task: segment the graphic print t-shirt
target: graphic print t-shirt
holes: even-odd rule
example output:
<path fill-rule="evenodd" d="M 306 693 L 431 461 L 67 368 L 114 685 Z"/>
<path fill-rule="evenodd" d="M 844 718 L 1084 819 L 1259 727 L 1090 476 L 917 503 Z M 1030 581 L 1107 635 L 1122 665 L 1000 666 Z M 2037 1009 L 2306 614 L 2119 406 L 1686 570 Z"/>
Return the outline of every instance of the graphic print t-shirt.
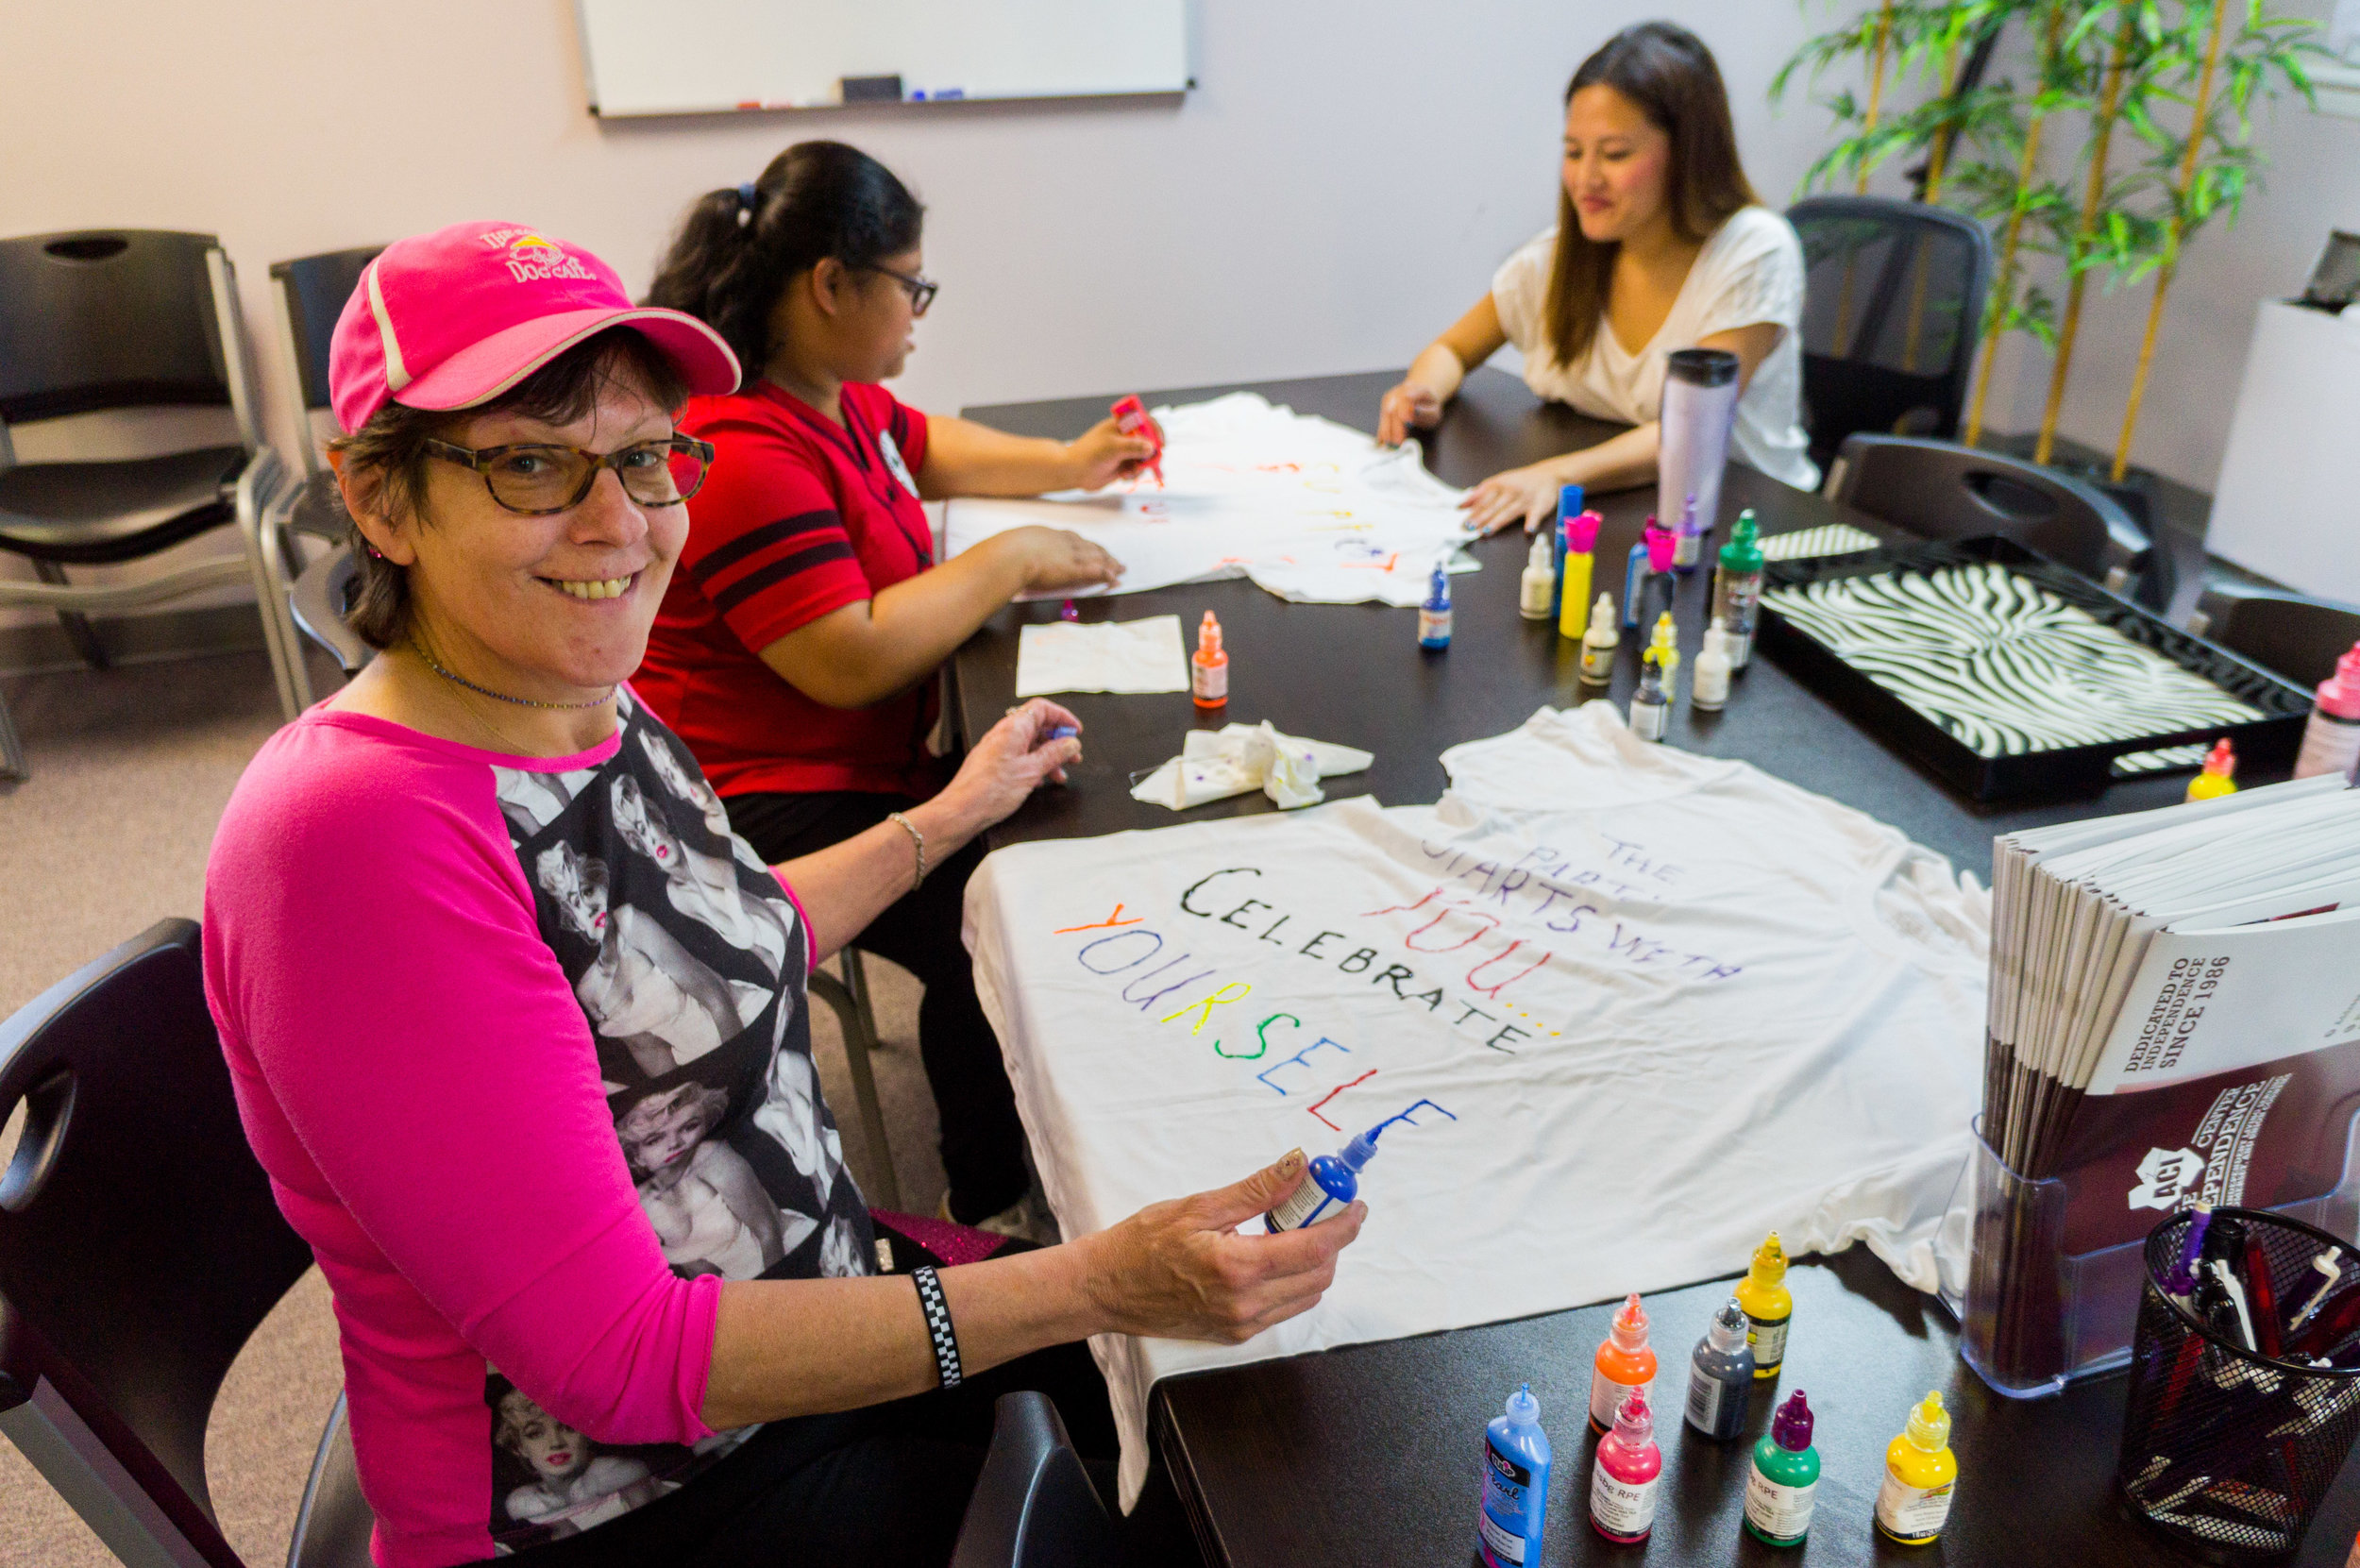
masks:
<path fill-rule="evenodd" d="M 617 737 L 583 755 L 547 762 L 472 751 L 373 719 L 314 709 L 264 747 L 226 815 L 208 877 L 207 982 L 251 1137 L 293 1222 L 312 1244 L 337 1295 L 355 1448 L 386 1568 L 465 1561 L 591 1528 L 677 1488 L 735 1447 L 752 1429 L 713 1433 L 699 1420 L 717 1281 L 872 1273 L 874 1238 L 812 1067 L 804 996 L 811 938 L 795 902 L 742 840 L 684 747 L 626 692 Z M 303 947 L 336 922 L 370 933 L 369 981 Z"/>

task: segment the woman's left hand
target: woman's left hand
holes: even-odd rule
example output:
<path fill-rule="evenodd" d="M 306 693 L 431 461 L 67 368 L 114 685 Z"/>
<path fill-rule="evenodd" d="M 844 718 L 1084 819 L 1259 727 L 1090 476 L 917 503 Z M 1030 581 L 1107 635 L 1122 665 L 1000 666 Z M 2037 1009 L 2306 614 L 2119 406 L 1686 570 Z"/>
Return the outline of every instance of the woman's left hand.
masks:
<path fill-rule="evenodd" d="M 1536 531 L 1557 512 L 1560 481 L 1542 464 L 1509 470 L 1487 479 L 1470 490 L 1459 504 L 1467 513 L 1466 527 L 1478 537 L 1490 535 L 1515 521 L 1522 520 L 1527 532 Z"/>
<path fill-rule="evenodd" d="M 1079 731 L 1079 720 L 1068 709 L 1037 698 L 1016 707 L 975 742 L 955 775 L 936 799 L 955 813 L 967 838 L 1013 813 L 1045 779 L 1064 783 L 1067 767 L 1081 757 L 1081 742 L 1073 735 L 1052 739 L 1051 733 L 1061 726 Z"/>
<path fill-rule="evenodd" d="M 1143 436 L 1126 434 L 1118 430 L 1114 418 L 1104 419 L 1067 446 L 1069 458 L 1074 468 L 1073 487 L 1093 491 L 1116 481 L 1135 478 L 1156 453 L 1157 444 Z"/>

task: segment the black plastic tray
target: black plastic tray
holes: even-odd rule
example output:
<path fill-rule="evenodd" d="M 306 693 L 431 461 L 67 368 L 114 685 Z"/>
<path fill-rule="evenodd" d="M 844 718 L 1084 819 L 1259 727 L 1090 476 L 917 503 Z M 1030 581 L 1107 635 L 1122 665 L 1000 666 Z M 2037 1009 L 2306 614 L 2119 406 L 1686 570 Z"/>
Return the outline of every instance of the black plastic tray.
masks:
<path fill-rule="evenodd" d="M 1764 589 L 1994 562 L 2062 598 L 2119 632 L 2264 712 L 2264 719 L 1993 757 L 1981 755 L 1764 602 L 1759 613 L 1758 648 L 1889 745 L 1977 802 L 2010 802 L 2100 793 L 2116 777 L 2111 765 L 2116 756 L 2230 737 L 2244 771 L 2266 772 L 2292 766 L 2311 705 L 2311 693 L 2209 642 L 2170 626 L 2153 614 L 2012 541 L 1995 536 L 1962 541 L 1915 543 L 1844 556 L 1770 563 Z"/>

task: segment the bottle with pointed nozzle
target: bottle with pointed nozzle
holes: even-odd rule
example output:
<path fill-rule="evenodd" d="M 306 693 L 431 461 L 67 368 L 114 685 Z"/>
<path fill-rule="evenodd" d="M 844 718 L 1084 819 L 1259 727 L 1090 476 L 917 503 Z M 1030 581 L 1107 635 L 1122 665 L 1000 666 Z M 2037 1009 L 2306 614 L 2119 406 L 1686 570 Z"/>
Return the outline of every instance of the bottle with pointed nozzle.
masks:
<path fill-rule="evenodd" d="M 1938 1391 L 1931 1391 L 1913 1409 L 1905 1428 L 1887 1447 L 1885 1476 L 1874 1509 L 1877 1527 L 1899 1543 L 1915 1545 L 1932 1543 L 1944 1527 L 1954 1498 L 1958 1469 L 1957 1459 L 1948 1445 L 1952 1421 Z"/>
<path fill-rule="evenodd" d="M 1613 1427 L 1599 1443 L 1595 1456 L 1591 1498 L 1591 1522 L 1599 1534 L 1621 1544 L 1644 1542 L 1651 1532 L 1662 1466 L 1661 1452 L 1653 1435 L 1653 1418 L 1645 1391 L 1634 1389 L 1625 1395 L 1616 1409 Z"/>
<path fill-rule="evenodd" d="M 1486 1568 L 1532 1568 L 1540 1562 L 1551 1463 L 1550 1442 L 1538 1422 L 1539 1405 L 1526 1383 L 1507 1400 L 1505 1413 L 1487 1427 L 1482 1502 L 1478 1511 L 1478 1541 Z"/>
<path fill-rule="evenodd" d="M 1648 1341 L 1649 1322 L 1638 1293 L 1632 1292 L 1611 1321 L 1609 1338 L 1595 1351 L 1589 1414 L 1593 1429 L 1602 1434 L 1611 1427 L 1615 1410 L 1625 1394 L 1636 1388 L 1650 1394 L 1658 1369 L 1657 1357 Z"/>
<path fill-rule="evenodd" d="M 1770 1232 L 1752 1258 L 1746 1278 L 1733 1291 L 1748 1321 L 1748 1342 L 1755 1357 L 1754 1378 L 1763 1380 L 1776 1377 L 1782 1363 L 1793 1309 L 1792 1292 L 1782 1284 L 1788 1263 L 1777 1231 Z"/>
<path fill-rule="evenodd" d="M 1812 1443 L 1814 1418 L 1803 1391 L 1798 1390 L 1778 1408 L 1770 1431 L 1756 1444 L 1745 1499 L 1745 1530 L 1772 1546 L 1797 1545 L 1807 1537 L 1822 1462 Z"/>
<path fill-rule="evenodd" d="M 1748 1417 L 1755 1361 L 1747 1342 L 1747 1321 L 1740 1304 L 1732 1297 L 1717 1312 L 1692 1355 L 1691 1376 L 1684 1416 L 1688 1424 L 1704 1436 L 1722 1442 L 1743 1433 Z"/>

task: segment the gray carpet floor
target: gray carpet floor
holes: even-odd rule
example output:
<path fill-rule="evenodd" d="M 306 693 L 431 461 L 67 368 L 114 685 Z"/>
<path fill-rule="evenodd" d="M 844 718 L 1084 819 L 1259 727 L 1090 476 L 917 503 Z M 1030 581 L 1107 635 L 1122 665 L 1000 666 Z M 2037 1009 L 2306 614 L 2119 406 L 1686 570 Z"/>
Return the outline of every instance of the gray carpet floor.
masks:
<path fill-rule="evenodd" d="M 55 981 L 162 917 L 200 915 L 204 864 L 217 818 L 244 765 L 280 721 L 268 664 L 256 652 L 121 668 L 0 678 L 29 756 L 30 779 L 0 789 L 0 1018 L 12 1013 Z M 283 1300 L 248 1343 L 223 1389 L 207 1435 L 207 1475 L 224 1533 L 252 1568 L 275 1568 L 281 1562 L 318 1432 L 342 1382 L 327 1289 L 314 1270 Z M 903 972 L 874 957 L 867 962 L 883 1048 L 872 1060 L 904 1207 L 930 1214 L 943 1190 L 935 1111 L 914 1047 L 918 986 Z M 0 1562 L 56 1568 L 106 1568 L 115 1560 L 12 1446 L 0 1440 Z M 825 1093 L 837 1113 L 851 1171 L 873 1190 L 876 1153 L 866 1145 L 833 1015 L 815 1007 L 814 1036 Z M 315 659 L 312 675 L 321 694 L 337 685 L 334 668 Z M 14 1125 L 0 1133 L 0 1165 L 13 1148 Z"/>

